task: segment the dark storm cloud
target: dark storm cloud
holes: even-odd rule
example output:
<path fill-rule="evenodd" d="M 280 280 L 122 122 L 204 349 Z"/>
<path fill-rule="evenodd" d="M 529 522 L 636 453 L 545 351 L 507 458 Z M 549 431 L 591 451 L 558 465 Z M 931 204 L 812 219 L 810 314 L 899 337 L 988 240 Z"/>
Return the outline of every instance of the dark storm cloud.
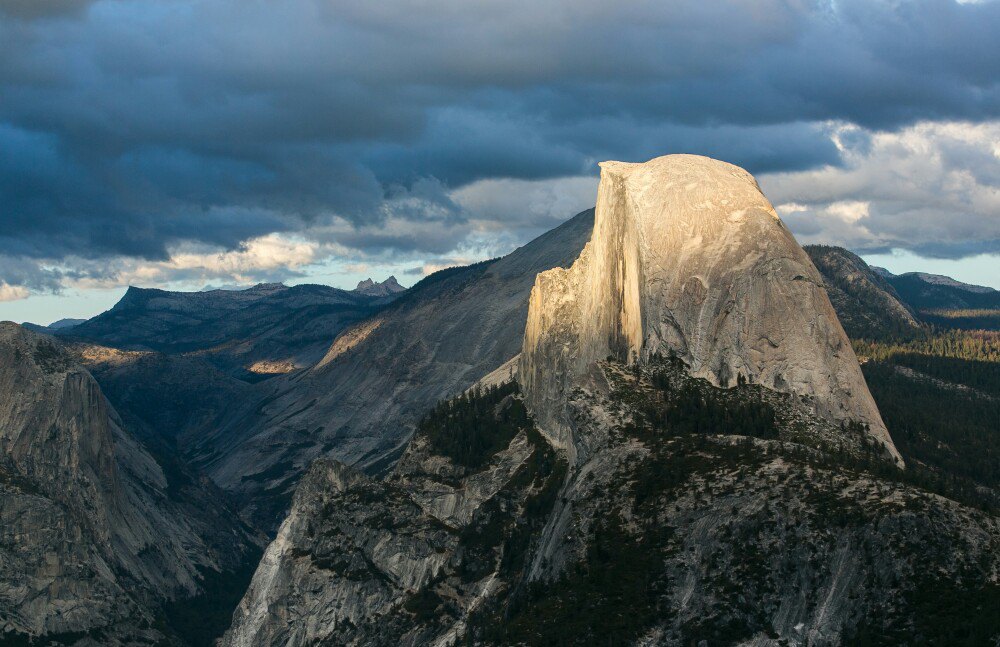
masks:
<path fill-rule="evenodd" d="M 32 20 L 59 16 L 69 14 L 76 14 L 81 12 L 94 0 L 0 0 L 0 16 L 21 20 Z"/>
<path fill-rule="evenodd" d="M 0 256 L 0 285 L 6 283 L 11 285 L 22 286 L 30 290 L 54 292 L 59 290 L 61 281 L 64 277 L 62 272 L 42 268 L 26 259 L 21 258 Z"/>
<path fill-rule="evenodd" d="M 357 249 L 394 247 L 439 252 L 449 237 L 377 230 L 392 218 L 413 222 L 438 218 L 461 234 L 466 221 L 443 191 L 487 178 L 542 179 L 593 173 L 600 158 L 643 159 L 667 152 L 700 152 L 733 161 L 757 173 L 806 169 L 844 162 L 821 123 L 833 119 L 889 131 L 923 119 L 989 120 L 1000 115 L 999 3 L 959 4 L 944 0 L 906 2 L 775 0 L 717 2 L 466 1 L 353 3 L 315 0 L 276 2 L 140 0 L 0 0 L 0 255 L 25 259 L 129 257 L 164 259 L 173 245 L 187 241 L 233 249 L 256 235 L 323 228 L 334 217 L 354 228 L 341 229 L 337 242 Z M 403 201 L 397 193 L 430 178 L 442 189 Z"/>

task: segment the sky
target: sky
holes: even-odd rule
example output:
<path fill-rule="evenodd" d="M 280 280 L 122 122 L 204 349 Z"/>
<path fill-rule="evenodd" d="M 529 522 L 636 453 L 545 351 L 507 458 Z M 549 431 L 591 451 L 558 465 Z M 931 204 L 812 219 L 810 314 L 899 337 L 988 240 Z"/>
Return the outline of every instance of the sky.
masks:
<path fill-rule="evenodd" d="M 407 286 L 436 269 L 502 255 L 594 204 L 599 160 L 641 161 L 667 153 L 699 153 L 747 167 L 801 243 L 840 244 L 893 271 L 925 270 L 1000 288 L 1000 8 L 1000 2 L 937 0 L 543 0 L 386 0 L 368 3 L 317 0 L 0 0 L 0 318 L 41 322 L 93 315 L 110 307 L 129 285 L 189 290 L 269 281 L 316 282 L 351 288 L 362 278 L 394 275 Z"/>

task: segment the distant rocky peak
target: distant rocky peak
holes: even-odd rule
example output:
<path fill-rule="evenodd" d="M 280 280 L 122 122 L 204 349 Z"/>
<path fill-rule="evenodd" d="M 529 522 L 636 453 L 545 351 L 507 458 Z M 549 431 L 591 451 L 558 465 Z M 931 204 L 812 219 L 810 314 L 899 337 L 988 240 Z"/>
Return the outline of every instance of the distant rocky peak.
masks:
<path fill-rule="evenodd" d="M 395 276 L 390 276 L 381 283 L 375 281 L 370 277 L 364 280 L 360 281 L 354 291 L 363 294 L 371 296 L 386 296 L 402 292 L 407 289 L 400 285 Z"/>
<path fill-rule="evenodd" d="M 125 293 L 119 301 L 113 306 L 112 310 L 118 311 L 130 308 L 139 307 L 143 305 L 154 295 L 163 291 L 152 288 L 145 288 L 129 285 Z"/>
<path fill-rule="evenodd" d="M 964 283 L 947 276 L 920 272 L 911 272 L 900 276 L 912 276 L 924 282 L 932 285 L 945 286 L 980 294 L 986 294 L 996 292 L 996 289 L 990 287 Z"/>
<path fill-rule="evenodd" d="M 280 282 L 272 282 L 268 283 L 259 283 L 249 288 L 251 290 L 267 292 L 271 292 L 283 290 L 288 288 L 282 283 Z"/>
<path fill-rule="evenodd" d="M 688 365 L 691 374 L 721 386 L 734 386 L 742 380 L 807 398 L 821 416 L 864 423 L 895 459 L 900 460 L 866 385 L 851 346 L 825 292 L 821 276 L 765 198 L 753 177 L 742 168 L 701 156 L 671 155 L 640 164 L 602 162 L 593 236 L 575 263 L 569 269 L 557 268 L 538 274 L 531 296 L 518 378 L 538 424 L 554 444 L 575 452 L 572 424 L 566 417 L 566 398 L 585 381 L 594 362 L 613 356 L 624 362 L 643 362 L 655 355 L 674 355 Z"/>

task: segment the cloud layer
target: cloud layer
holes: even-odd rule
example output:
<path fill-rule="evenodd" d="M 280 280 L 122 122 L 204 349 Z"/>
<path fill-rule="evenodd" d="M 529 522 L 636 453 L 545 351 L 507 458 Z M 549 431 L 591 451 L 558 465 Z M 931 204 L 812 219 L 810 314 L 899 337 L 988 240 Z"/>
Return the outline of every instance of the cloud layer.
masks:
<path fill-rule="evenodd" d="M 905 248 L 927 257 L 954 258 L 978 254 L 1000 252 L 1000 122 L 973 124 L 965 122 L 924 122 L 893 133 L 870 133 L 854 126 L 837 128 L 832 136 L 842 150 L 843 165 L 801 172 L 768 174 L 760 182 L 785 221 L 803 242 L 836 242 L 867 254 Z"/>
<path fill-rule="evenodd" d="M 433 265 L 443 258 L 476 258 L 504 252 L 591 203 L 597 160 L 641 160 L 668 152 L 697 152 L 732 161 L 758 174 L 798 234 L 866 249 L 897 247 L 946 256 L 997 250 L 998 122 L 1000 115 L 1000 3 L 960 4 L 951 1 L 807 0 L 658 1 L 388 0 L 383 2 L 191 0 L 0 0 L 0 281 L 10 289 L 45 291 L 70 283 L 181 280 L 208 276 L 238 280 L 289 275 L 328 258 L 361 263 L 389 257 Z"/>

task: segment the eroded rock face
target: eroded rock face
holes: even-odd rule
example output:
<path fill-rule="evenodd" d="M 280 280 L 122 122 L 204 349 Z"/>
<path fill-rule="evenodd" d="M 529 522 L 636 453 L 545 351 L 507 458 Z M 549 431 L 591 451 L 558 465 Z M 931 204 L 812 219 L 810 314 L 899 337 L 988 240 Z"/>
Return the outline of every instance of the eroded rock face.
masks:
<path fill-rule="evenodd" d="M 451 645 L 463 629 L 467 614 L 492 593 L 498 550 L 487 542 L 462 542 L 464 535 L 477 535 L 479 526 L 495 536 L 520 512 L 531 490 L 509 487 L 517 473 L 530 486 L 528 459 L 547 451 L 536 444 L 545 442 L 535 433 L 535 443 L 522 431 L 481 469 L 467 470 L 435 452 L 424 437 L 415 439 L 391 476 L 383 480 L 374 479 L 336 461 L 316 460 L 297 489 L 292 508 L 263 559 L 222 643 L 232 647 L 267 645 Z M 445 596 L 448 600 L 448 609 L 435 608 Z"/>
<path fill-rule="evenodd" d="M 671 155 L 640 164 L 603 162 L 592 239 L 570 269 L 556 268 L 538 275 L 532 294 L 518 374 L 527 400 L 541 428 L 555 444 L 573 451 L 573 438 L 565 417 L 566 394 L 594 362 L 610 355 L 627 362 L 644 361 L 656 353 L 677 355 L 689 365 L 693 375 L 723 386 L 735 385 L 741 378 L 776 390 L 809 397 L 818 413 L 831 419 L 863 422 L 896 462 L 901 461 L 865 383 L 853 351 L 824 290 L 821 277 L 760 190 L 751 174 L 735 166 L 700 156 Z"/>
<path fill-rule="evenodd" d="M 382 297 L 400 293 L 406 291 L 406 288 L 400 285 L 395 276 L 391 276 L 381 282 L 374 281 L 370 278 L 360 281 L 354 291 L 365 295 Z"/>

